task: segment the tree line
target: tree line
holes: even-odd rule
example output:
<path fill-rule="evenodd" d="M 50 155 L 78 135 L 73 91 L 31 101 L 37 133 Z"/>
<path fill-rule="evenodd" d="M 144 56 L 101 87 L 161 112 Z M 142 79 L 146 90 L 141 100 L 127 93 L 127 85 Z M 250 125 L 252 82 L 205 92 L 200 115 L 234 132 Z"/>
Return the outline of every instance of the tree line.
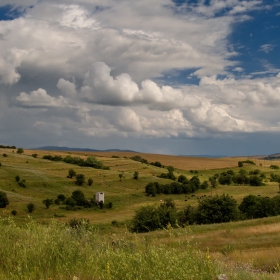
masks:
<path fill-rule="evenodd" d="M 205 198 L 198 201 L 198 206 L 194 207 L 189 205 L 182 211 L 178 211 L 174 202 L 171 198 L 167 199 L 161 204 L 159 206 L 153 205 L 144 206 L 136 210 L 135 214 L 131 222 L 130 230 L 133 232 L 146 232 L 165 228 L 169 225 L 175 227 L 196 224 L 203 224 L 222 223 L 250 219 L 261 218 L 280 215 L 280 194 L 272 198 L 251 195 L 245 196 L 240 204 L 238 205 L 236 200 L 227 194 L 223 194 Z"/>
<path fill-rule="evenodd" d="M 69 155 L 63 158 L 62 156 L 58 155 L 53 155 L 55 156 L 50 155 L 47 155 L 43 156 L 43 159 L 54 161 L 62 161 L 66 163 L 77 165 L 85 167 L 91 167 L 97 169 L 101 169 L 108 170 L 111 168 L 107 166 L 104 166 L 102 162 L 97 160 L 96 158 L 92 156 L 88 156 L 86 160 L 83 159 L 79 157 L 73 157 Z"/>

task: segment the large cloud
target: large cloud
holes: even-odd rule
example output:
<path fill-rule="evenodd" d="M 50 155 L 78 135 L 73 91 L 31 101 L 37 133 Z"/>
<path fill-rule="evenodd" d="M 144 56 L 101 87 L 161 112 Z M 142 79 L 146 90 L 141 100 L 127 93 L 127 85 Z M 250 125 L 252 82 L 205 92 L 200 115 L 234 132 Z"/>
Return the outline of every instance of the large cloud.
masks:
<path fill-rule="evenodd" d="M 201 0 L 196 5 L 188 3 L 176 6 L 172 0 L 154 0 L 152 6 L 150 1 L 77 0 L 74 5 L 65 0 L 53 1 L 11 0 L 0 4 L 10 4 L 21 8 L 22 15 L 10 21 L 0 21 L 0 76 L 1 118 L 0 127 L 5 128 L 9 124 L 16 130 L 20 129 L 16 120 L 21 119 L 21 128 L 29 126 L 30 133 L 38 131 L 62 138 L 66 135 L 82 133 L 86 137 L 103 137 L 111 135 L 118 135 L 122 137 L 211 137 L 218 134 L 264 131 L 279 131 L 280 81 L 280 73 L 269 78 L 255 79 L 245 77 L 235 78 L 233 73 L 228 72 L 229 67 L 235 67 L 235 72 L 242 73 L 243 70 L 234 59 L 237 53 L 227 40 L 233 29 L 234 23 L 251 19 L 245 13 L 262 7 L 261 1 L 216 0 L 205 6 Z M 165 73 L 173 73 L 177 70 L 189 70 L 189 77 L 196 77 L 201 82 L 196 85 L 165 84 Z M 1 120 L 3 115 L 7 116 L 6 121 Z M 227 78 L 218 78 L 221 73 Z M 267 44 L 262 50 L 268 50 Z"/>

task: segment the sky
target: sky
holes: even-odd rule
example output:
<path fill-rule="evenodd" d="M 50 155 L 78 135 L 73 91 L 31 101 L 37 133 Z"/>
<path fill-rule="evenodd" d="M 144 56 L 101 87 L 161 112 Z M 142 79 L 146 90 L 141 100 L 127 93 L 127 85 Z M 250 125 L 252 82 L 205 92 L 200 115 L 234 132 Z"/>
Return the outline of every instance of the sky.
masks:
<path fill-rule="evenodd" d="M 235 156 L 263 155 L 280 153 L 280 0 L 195 0 L 143 0 L 139 1 L 121 0 L 0 0 L 0 144 L 29 148 L 45 146 L 61 146 L 98 149 L 127 149 L 142 152 L 181 155 L 222 155 Z"/>

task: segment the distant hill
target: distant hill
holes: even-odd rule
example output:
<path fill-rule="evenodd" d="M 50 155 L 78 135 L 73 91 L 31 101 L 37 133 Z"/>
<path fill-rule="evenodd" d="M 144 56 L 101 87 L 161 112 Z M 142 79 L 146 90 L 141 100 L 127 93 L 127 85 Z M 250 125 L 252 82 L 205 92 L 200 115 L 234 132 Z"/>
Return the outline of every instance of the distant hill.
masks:
<path fill-rule="evenodd" d="M 280 159 L 280 153 L 276 153 L 274 154 L 269 155 L 263 158 L 266 160 L 279 159 Z"/>
<path fill-rule="evenodd" d="M 179 156 L 190 157 L 194 157 L 209 158 L 224 158 L 229 156 L 225 155 L 180 155 Z"/>
<path fill-rule="evenodd" d="M 71 148 L 67 147 L 51 146 L 42 146 L 44 147 L 31 148 L 31 150 L 41 150 L 58 151 L 76 151 L 93 152 L 135 152 L 137 151 L 130 150 L 112 149 L 100 150 L 96 149 L 84 148 Z"/>

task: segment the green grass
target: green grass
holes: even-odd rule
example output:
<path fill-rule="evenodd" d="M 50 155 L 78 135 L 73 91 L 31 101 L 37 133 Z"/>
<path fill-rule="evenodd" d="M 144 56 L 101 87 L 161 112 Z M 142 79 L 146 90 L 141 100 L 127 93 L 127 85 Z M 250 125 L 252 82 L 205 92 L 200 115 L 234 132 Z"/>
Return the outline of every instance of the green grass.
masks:
<path fill-rule="evenodd" d="M 125 158 L 98 157 L 106 166 L 110 166 L 110 170 L 100 170 L 72 165 L 61 162 L 52 162 L 41 158 L 46 154 L 67 156 L 68 152 L 55 152 L 37 151 L 38 158 L 31 157 L 32 151 L 26 151 L 21 155 L 14 153 L 7 149 L 0 151 L 0 155 L 6 153 L 9 157 L 0 157 L 0 190 L 6 192 L 10 203 L 2 212 L 1 233 L 5 223 L 10 225 L 3 231 L 8 236 L 1 235 L 1 243 L 5 244 L 11 235 L 11 242 L 15 242 L 19 247 L 22 242 L 24 250 L 30 250 L 24 239 L 33 233 L 27 228 L 32 226 L 32 231 L 38 231 L 34 243 L 39 236 L 45 234 L 50 240 L 63 237 L 77 245 L 84 241 L 74 239 L 63 235 L 67 229 L 64 224 L 71 218 L 88 218 L 94 230 L 87 233 L 90 237 L 90 242 L 101 244 L 102 256 L 97 252 L 97 248 L 90 247 L 81 258 L 81 264 L 74 265 L 74 256 L 69 262 L 69 266 L 64 268 L 62 263 L 58 268 L 49 263 L 51 274 L 45 273 L 43 258 L 51 258 L 50 251 L 43 255 L 39 258 L 42 264 L 34 263 L 20 276 L 19 271 L 14 274 L 7 275 L 3 265 L 0 279 L 51 279 L 72 279 L 75 274 L 83 279 L 114 279 L 177 279 L 170 276 L 175 273 L 172 269 L 164 274 L 151 274 L 152 267 L 163 270 L 162 266 L 156 266 L 145 254 L 146 238 L 154 253 L 153 258 L 161 258 L 162 252 L 171 249 L 173 255 L 162 256 L 162 263 L 166 264 L 168 258 L 174 258 L 180 265 L 176 266 L 179 272 L 178 279 L 192 279 L 189 272 L 181 271 L 182 263 L 176 257 L 176 252 L 186 262 L 193 263 L 183 254 L 187 243 L 192 245 L 187 252 L 204 256 L 209 248 L 215 271 L 215 277 L 225 269 L 232 279 L 272 279 L 271 276 L 252 273 L 251 269 L 235 268 L 230 263 L 250 263 L 252 268 L 273 272 L 280 262 L 279 256 L 280 250 L 279 236 L 280 232 L 280 218 L 278 217 L 224 224 L 200 226 L 196 225 L 183 229 L 174 229 L 171 236 L 169 231 L 158 231 L 135 236 L 128 233 L 124 226 L 114 227 L 110 226 L 112 221 L 117 221 L 119 225 L 127 224 L 134 214 L 137 208 L 150 204 L 158 204 L 167 197 L 173 198 L 178 209 L 182 209 L 188 205 L 196 206 L 198 202 L 196 197 L 211 194 L 211 189 L 199 190 L 192 199 L 189 195 L 158 195 L 154 197 L 147 197 L 144 192 L 145 185 L 150 182 L 157 181 L 164 183 L 171 181 L 158 178 L 159 174 L 166 172 L 166 169 L 144 164 Z M 110 201 L 114 204 L 112 209 L 84 209 L 76 211 L 66 211 L 64 205 L 53 205 L 47 210 L 41 201 L 47 198 L 55 198 L 62 193 L 68 197 L 76 189 L 82 190 L 87 198 L 92 198 L 97 191 L 105 191 L 105 203 Z M 257 187 L 247 186 L 219 186 L 212 190 L 212 194 L 228 194 L 232 196 L 239 202 L 248 194 L 267 196 L 272 197 L 278 195 L 279 189 L 278 184 L 274 182 L 266 182 L 266 186 Z M 223 159 L 224 164 L 232 168 L 212 169 L 215 164 L 211 164 L 211 160 L 207 159 L 209 166 L 195 159 L 185 158 L 187 168 L 174 170 L 176 176 L 183 174 L 190 178 L 196 174 L 189 172 L 192 159 L 196 165 L 197 174 L 202 182 L 215 174 L 230 169 L 238 172 L 239 168 L 232 163 L 241 159 Z M 135 255 L 130 255 L 128 251 L 111 249 L 109 240 L 113 239 L 111 234 L 115 234 L 113 238 L 133 240 L 142 255 L 136 255 L 144 262 L 140 264 L 143 273 L 137 278 L 135 268 Z M 94 182 L 92 186 L 76 186 L 73 179 L 67 178 L 69 168 L 85 175 L 86 179 L 92 178 Z M 269 179 L 270 173 L 280 174 L 279 170 L 270 169 L 271 162 L 256 161 L 258 165 L 243 165 L 248 172 L 259 168 Z M 26 181 L 26 188 L 20 187 L 15 180 L 16 174 Z M 29 202 L 35 203 L 35 211 L 29 215 L 26 207 Z M 110 275 L 106 274 L 107 262 L 97 260 L 97 255 L 109 260 Z M 18 269 L 15 264 L 20 260 L 14 259 L 9 266 L 10 271 Z M 41 224 L 50 224 L 46 226 L 26 222 L 29 216 Z M 159 155 L 149 155 L 149 161 L 155 161 L 159 159 Z M 133 180 L 133 171 L 139 171 L 139 180 Z M 214 259 L 227 263 L 228 267 L 224 268 L 220 263 L 216 265 Z M 10 221 L 10 214 L 12 210 L 17 210 L 17 215 Z M 14 245 L 10 244 L 11 248 L 6 252 L 5 259 L 8 258 L 8 251 L 12 255 Z M 56 224 L 58 231 L 54 229 L 53 220 L 64 223 Z M 113 262 L 122 263 L 124 268 L 117 267 Z M 86 153 L 77 153 L 77 155 L 86 158 Z M 101 269 L 104 278 L 96 274 Z M 207 279 L 201 274 L 195 279 Z M 30 252 L 29 259 L 34 257 L 35 252 Z M 184 167 L 184 161 L 180 158 L 180 166 Z M 120 181 L 119 176 L 120 172 L 125 177 Z M 168 156 L 164 156 L 164 161 L 168 164 Z M 22 262 L 19 267 L 26 267 L 26 263 Z M 128 259 L 127 266 L 121 258 Z M 203 170 L 197 170 L 199 165 L 203 166 Z M 13 238 L 13 229 L 18 243 Z M 90 254 L 88 265 L 85 259 Z M 155 250 L 159 247 L 163 248 L 161 252 Z M 65 248 L 66 244 L 55 245 Z M 65 254 L 71 254 L 68 247 Z M 130 275 L 127 270 L 135 271 Z M 46 240 L 45 247 L 49 245 Z M 174 156 L 171 162 L 175 162 Z M 279 165 L 277 161 L 272 162 Z M 148 261 L 153 264 L 149 266 Z M 91 254 L 95 255 L 94 260 Z M 70 153 L 75 156 L 75 152 Z"/>
<path fill-rule="evenodd" d="M 239 266 L 227 265 L 214 259 L 209 252 L 202 252 L 190 246 L 187 236 L 182 236 L 176 243 L 176 247 L 165 244 L 152 245 L 148 236 L 130 234 L 126 232 L 122 235 L 113 234 L 109 237 L 99 233 L 94 227 L 87 229 L 83 226 L 80 230 L 72 229 L 64 224 L 53 221 L 48 225 L 41 225 L 29 219 L 21 228 L 10 218 L 0 218 L 0 279 L 13 280 L 28 280 L 49 279 L 56 280 L 79 279 L 83 280 L 100 279 L 148 279 L 179 279 L 212 280 L 224 273 L 228 279 L 277 279 L 277 275 L 265 273 L 258 273 L 249 266 Z M 172 229 L 168 229 L 168 234 L 172 238 Z"/>

